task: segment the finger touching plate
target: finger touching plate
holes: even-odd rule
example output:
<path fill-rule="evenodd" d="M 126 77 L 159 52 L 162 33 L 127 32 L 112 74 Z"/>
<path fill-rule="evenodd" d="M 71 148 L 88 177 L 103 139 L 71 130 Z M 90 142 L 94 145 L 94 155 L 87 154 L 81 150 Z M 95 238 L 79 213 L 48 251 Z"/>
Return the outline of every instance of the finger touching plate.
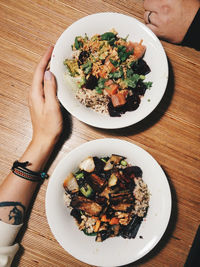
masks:
<path fill-rule="evenodd" d="M 165 92 L 168 79 L 168 64 L 165 52 L 160 42 L 153 32 L 142 23 L 132 17 L 117 13 L 99 13 L 87 16 L 75 22 L 65 30 L 58 40 L 54 48 L 50 68 L 56 77 L 58 88 L 58 97 L 63 106 L 74 116 L 81 121 L 90 125 L 101 128 L 113 129 L 125 127 L 136 123 L 142 120 L 152 112 L 161 100 Z M 150 68 L 150 73 L 146 75 L 145 82 L 148 81 L 152 82 L 152 87 L 146 90 L 145 94 L 141 97 L 141 101 L 138 108 L 132 111 L 128 111 L 119 117 L 112 117 L 108 114 L 103 114 L 85 106 L 76 98 L 75 93 L 77 87 L 67 75 L 67 69 L 64 64 L 64 60 L 72 58 L 72 45 L 74 44 L 76 36 L 85 36 L 86 33 L 89 39 L 96 34 L 102 34 L 111 30 L 111 29 L 115 29 L 120 37 L 124 38 L 127 37 L 127 41 L 138 42 L 138 43 L 143 40 L 142 44 L 146 46 L 146 51 L 144 55 L 144 59 Z"/>

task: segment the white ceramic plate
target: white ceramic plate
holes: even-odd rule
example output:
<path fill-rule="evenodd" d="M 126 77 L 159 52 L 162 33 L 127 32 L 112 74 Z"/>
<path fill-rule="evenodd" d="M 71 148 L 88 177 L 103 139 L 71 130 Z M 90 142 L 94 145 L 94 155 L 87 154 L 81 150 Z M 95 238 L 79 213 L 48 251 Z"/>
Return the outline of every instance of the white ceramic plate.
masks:
<path fill-rule="evenodd" d="M 46 215 L 52 232 L 59 243 L 66 251 L 79 260 L 92 265 L 99 266 L 119 266 L 133 262 L 147 254 L 158 242 L 166 230 L 170 216 L 171 210 L 171 195 L 169 185 L 166 177 L 162 169 L 153 157 L 143 149 L 129 142 L 118 139 L 111 139 L 99 139 L 85 143 L 73 150 L 58 164 L 50 178 L 46 195 Z M 146 219 L 142 223 L 135 239 L 128 240 L 121 237 L 110 238 L 101 243 L 95 241 L 95 237 L 86 236 L 83 232 L 79 230 L 75 222 L 68 209 L 64 206 L 63 195 L 64 191 L 63 186 L 63 182 L 68 173 L 75 171 L 80 162 L 88 156 L 109 156 L 113 153 L 125 156 L 131 164 L 141 167 L 143 174 L 143 179 L 147 184 L 151 194 L 150 199 L 150 205 Z M 140 235 L 144 239 L 139 239 Z"/>
<path fill-rule="evenodd" d="M 87 16 L 79 20 L 66 29 L 60 37 L 57 42 L 54 49 L 52 58 L 50 68 L 56 77 L 58 86 L 58 97 L 63 106 L 74 116 L 80 120 L 88 124 L 96 127 L 112 129 L 125 127 L 136 123 L 143 119 L 153 111 L 162 98 L 165 91 L 168 79 L 168 64 L 165 52 L 160 42 L 153 32 L 140 22 L 132 17 L 116 13 L 99 13 Z M 112 29 L 114 27 L 120 37 L 126 37 L 128 33 L 130 35 L 128 39 L 138 43 L 143 38 L 143 43 L 147 48 L 144 58 L 147 63 L 150 67 L 151 71 L 146 77 L 146 81 L 152 81 L 153 85 L 151 89 L 146 91 L 145 95 L 142 99 L 141 103 L 138 109 L 131 112 L 127 112 L 120 117 L 111 117 L 108 115 L 103 115 L 92 110 L 79 103 L 75 96 L 72 86 L 64 77 L 65 77 L 66 68 L 63 63 L 66 58 L 71 58 L 72 53 L 71 46 L 74 42 L 75 37 L 80 35 L 84 36 L 86 32 L 89 37 L 93 36 L 95 34 L 101 34 Z"/>

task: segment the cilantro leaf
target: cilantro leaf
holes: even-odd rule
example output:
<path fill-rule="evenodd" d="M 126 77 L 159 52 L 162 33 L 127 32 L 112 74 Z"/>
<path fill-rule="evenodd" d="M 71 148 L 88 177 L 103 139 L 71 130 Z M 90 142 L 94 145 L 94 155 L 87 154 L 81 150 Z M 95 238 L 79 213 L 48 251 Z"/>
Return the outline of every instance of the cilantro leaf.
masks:
<path fill-rule="evenodd" d="M 125 80 L 125 82 L 128 84 L 126 85 L 132 88 L 135 88 L 137 84 L 137 83 L 140 79 L 140 75 L 136 74 L 133 74 L 133 75 Z"/>
<path fill-rule="evenodd" d="M 119 71 L 117 71 L 109 73 L 109 78 L 116 79 L 123 78 L 124 76 L 123 70 L 121 66 Z"/>
<path fill-rule="evenodd" d="M 151 86 L 152 87 L 153 82 L 144 82 L 144 83 L 146 86 L 148 90 Z"/>
<path fill-rule="evenodd" d="M 82 68 L 85 74 L 87 74 L 91 71 L 92 67 L 92 62 L 88 60 L 85 64 L 82 65 Z"/>
<path fill-rule="evenodd" d="M 105 88 L 105 84 L 104 86 L 106 79 L 102 78 L 101 77 L 98 81 L 98 83 L 96 87 L 95 88 L 95 89 L 97 93 L 102 94 L 102 90 Z"/>
<path fill-rule="evenodd" d="M 125 51 L 127 50 L 126 46 L 121 45 L 120 44 L 117 48 L 119 59 L 120 57 L 121 62 L 124 62 L 132 53 L 133 55 L 133 50 L 129 51 Z"/>
<path fill-rule="evenodd" d="M 101 40 L 102 40 L 109 41 L 107 42 L 111 45 L 114 45 L 114 43 L 116 39 L 116 35 L 114 33 L 110 32 L 107 32 L 101 35 Z"/>
<path fill-rule="evenodd" d="M 112 59 L 109 59 L 111 63 L 112 63 L 114 67 L 117 67 L 121 64 L 117 61 Z"/>
<path fill-rule="evenodd" d="M 74 45 L 77 50 L 79 50 L 83 45 L 81 41 L 78 41 L 78 37 L 79 38 L 82 36 L 77 36 L 76 38 L 75 36 L 75 41 Z"/>

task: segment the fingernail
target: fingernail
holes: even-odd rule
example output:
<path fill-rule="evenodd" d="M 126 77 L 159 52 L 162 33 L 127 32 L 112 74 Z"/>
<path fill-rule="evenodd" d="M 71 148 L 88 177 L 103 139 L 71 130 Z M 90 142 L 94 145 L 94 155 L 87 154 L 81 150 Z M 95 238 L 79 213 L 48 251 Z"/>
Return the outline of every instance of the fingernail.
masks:
<path fill-rule="evenodd" d="M 52 75 L 50 71 L 45 71 L 44 78 L 46 80 L 51 80 Z"/>

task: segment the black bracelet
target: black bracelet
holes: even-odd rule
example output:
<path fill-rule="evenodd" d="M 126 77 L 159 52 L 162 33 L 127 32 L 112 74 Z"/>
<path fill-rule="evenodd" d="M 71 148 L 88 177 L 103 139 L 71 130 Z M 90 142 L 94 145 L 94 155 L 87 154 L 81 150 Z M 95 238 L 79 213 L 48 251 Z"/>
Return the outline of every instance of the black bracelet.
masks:
<path fill-rule="evenodd" d="M 27 168 L 26 168 L 29 164 L 29 162 L 28 161 L 24 162 L 15 161 L 13 164 L 12 169 L 11 169 L 14 174 L 24 179 L 34 182 L 41 182 L 46 178 L 48 178 L 48 174 L 44 172 L 37 172 L 30 170 Z"/>

